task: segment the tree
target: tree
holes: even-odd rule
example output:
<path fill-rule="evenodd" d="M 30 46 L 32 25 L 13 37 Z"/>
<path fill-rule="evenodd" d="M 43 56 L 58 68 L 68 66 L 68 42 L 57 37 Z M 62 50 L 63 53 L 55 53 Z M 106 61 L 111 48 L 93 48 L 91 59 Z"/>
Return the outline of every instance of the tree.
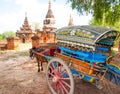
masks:
<path fill-rule="evenodd" d="M 116 25 L 119 20 L 120 22 L 120 0 L 67 0 L 69 4 L 70 2 L 72 9 L 76 9 L 80 15 L 83 14 L 92 14 L 93 18 L 92 20 L 92 24 L 95 23 L 93 24 L 100 25 L 104 25 L 102 26 L 111 25 Z"/>
<path fill-rule="evenodd" d="M 93 18 L 91 19 L 90 24 L 97 25 L 107 26 L 112 27 L 112 28 L 117 30 L 120 34 L 120 0 L 67 0 L 67 2 L 71 4 L 72 9 L 76 9 L 80 15 L 87 14 L 85 15 L 91 14 Z"/>
<path fill-rule="evenodd" d="M 35 21 L 32 25 L 33 30 L 40 29 L 40 23 L 36 22 Z"/>
<path fill-rule="evenodd" d="M 3 38 L 1 33 L 0 36 L 0 40 L 4 39 Z"/>
<path fill-rule="evenodd" d="M 2 38 L 3 40 L 7 38 L 8 37 L 10 37 L 15 36 L 15 32 L 11 31 L 6 31 L 1 34 L 2 36 Z"/>

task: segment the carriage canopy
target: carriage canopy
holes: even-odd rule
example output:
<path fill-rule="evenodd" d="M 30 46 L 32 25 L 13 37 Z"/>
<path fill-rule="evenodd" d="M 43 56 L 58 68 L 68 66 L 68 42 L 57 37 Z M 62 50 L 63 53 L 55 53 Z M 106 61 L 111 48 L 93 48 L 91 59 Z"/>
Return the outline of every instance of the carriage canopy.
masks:
<path fill-rule="evenodd" d="M 112 46 L 114 45 L 114 42 L 118 35 L 118 32 L 115 30 L 111 30 L 110 28 L 106 28 L 98 26 L 90 26 L 87 25 L 83 26 L 72 26 L 64 27 L 60 29 L 58 29 L 55 31 L 57 36 L 57 38 L 58 42 L 60 40 L 71 42 L 74 42 L 79 43 L 80 46 L 83 46 L 83 44 L 87 46 L 99 44 L 103 45 Z"/>

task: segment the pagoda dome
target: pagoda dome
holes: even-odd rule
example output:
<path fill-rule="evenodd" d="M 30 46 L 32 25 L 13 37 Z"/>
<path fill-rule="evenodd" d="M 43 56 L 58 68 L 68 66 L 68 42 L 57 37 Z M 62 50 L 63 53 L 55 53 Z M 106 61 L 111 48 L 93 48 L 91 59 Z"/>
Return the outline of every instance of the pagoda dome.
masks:
<path fill-rule="evenodd" d="M 54 18 L 54 17 L 53 13 L 51 9 L 49 9 L 47 13 L 46 18 Z"/>

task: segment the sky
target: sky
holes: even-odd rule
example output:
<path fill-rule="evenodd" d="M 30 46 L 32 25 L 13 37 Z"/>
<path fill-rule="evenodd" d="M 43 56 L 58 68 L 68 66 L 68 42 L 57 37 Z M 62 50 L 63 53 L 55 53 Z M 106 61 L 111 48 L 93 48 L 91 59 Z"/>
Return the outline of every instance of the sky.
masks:
<path fill-rule="evenodd" d="M 23 23 L 25 18 L 25 11 L 27 14 L 28 20 L 30 25 L 33 26 L 34 23 L 39 23 L 41 28 L 42 28 L 43 24 L 43 20 L 44 20 L 48 10 L 48 0 L 0 0 L 0 33 L 3 33 L 5 31 L 12 31 L 17 32 L 15 31 L 19 30 Z M 77 11 L 71 9 L 70 4 L 66 4 L 66 1 L 68 0 L 51 0 L 51 8 L 53 13 L 55 17 L 56 22 L 55 26 L 58 28 L 60 28 L 68 25 L 69 19 L 71 14 L 73 18 L 73 21 L 74 25 L 88 25 L 91 18 L 91 16 L 87 16 L 79 15 Z"/>

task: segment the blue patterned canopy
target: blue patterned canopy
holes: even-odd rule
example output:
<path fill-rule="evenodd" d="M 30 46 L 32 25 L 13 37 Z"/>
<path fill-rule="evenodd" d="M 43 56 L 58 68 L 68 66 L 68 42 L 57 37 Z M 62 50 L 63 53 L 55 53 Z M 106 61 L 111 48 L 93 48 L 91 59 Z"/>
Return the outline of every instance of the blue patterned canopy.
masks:
<path fill-rule="evenodd" d="M 101 44 L 104 45 L 113 46 L 114 44 L 114 42 L 118 35 L 118 32 L 115 30 L 111 30 L 113 29 L 97 26 L 92 26 L 87 25 L 83 26 L 69 26 L 65 27 L 55 30 L 57 36 L 57 40 L 63 40 L 73 42 L 81 43 L 89 45 Z"/>

